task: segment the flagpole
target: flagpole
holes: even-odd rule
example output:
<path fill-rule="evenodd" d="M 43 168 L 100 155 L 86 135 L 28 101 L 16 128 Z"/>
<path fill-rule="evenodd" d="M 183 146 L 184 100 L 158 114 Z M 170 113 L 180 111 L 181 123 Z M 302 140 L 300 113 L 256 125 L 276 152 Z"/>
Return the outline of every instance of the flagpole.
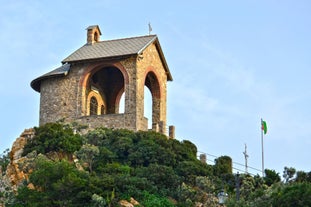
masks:
<path fill-rule="evenodd" d="M 262 177 L 266 176 L 265 175 L 264 170 L 264 152 L 263 137 L 263 126 L 262 128 L 263 124 L 263 120 L 261 118 L 261 140 L 262 154 Z"/>

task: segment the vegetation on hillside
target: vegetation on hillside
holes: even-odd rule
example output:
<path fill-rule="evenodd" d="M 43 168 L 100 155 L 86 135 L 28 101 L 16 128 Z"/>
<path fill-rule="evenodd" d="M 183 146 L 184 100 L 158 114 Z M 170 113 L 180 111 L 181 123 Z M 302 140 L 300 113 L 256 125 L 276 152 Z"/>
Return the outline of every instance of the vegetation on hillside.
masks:
<path fill-rule="evenodd" d="M 153 132 L 134 132 L 126 130 L 117 130 L 101 128 L 91 131 L 84 135 L 76 134 L 71 126 L 58 123 L 54 123 L 35 128 L 35 137 L 28 141 L 24 149 L 24 156 L 35 156 L 33 171 L 29 178 L 18 190 L 17 194 L 8 196 L 4 187 L 0 186 L 1 191 L 0 198 L 5 201 L 7 207 L 34 207 L 39 206 L 58 207 L 82 207 L 119 206 L 118 202 L 122 199 L 128 200 L 133 197 L 140 202 L 141 206 L 148 207 L 169 207 L 173 206 L 184 207 L 194 206 L 197 201 L 205 206 L 218 206 L 217 193 L 223 190 L 229 194 L 226 205 L 230 206 L 311 206 L 311 172 L 307 173 L 301 171 L 297 172 L 294 168 L 285 168 L 282 183 L 278 173 L 273 170 L 265 170 L 266 178 L 246 174 L 236 175 L 232 173 L 232 161 L 230 157 L 224 156 L 217 158 L 214 165 L 208 165 L 197 160 L 197 147 L 189 141 L 181 141 L 170 139 L 161 134 Z M 53 161 L 47 158 L 46 153 L 57 152 L 77 157 L 79 164 L 70 159 Z M 0 159 L 0 166 L 7 166 L 7 158 L 4 154 Z M 33 184 L 34 188 L 29 188 L 29 183 Z"/>

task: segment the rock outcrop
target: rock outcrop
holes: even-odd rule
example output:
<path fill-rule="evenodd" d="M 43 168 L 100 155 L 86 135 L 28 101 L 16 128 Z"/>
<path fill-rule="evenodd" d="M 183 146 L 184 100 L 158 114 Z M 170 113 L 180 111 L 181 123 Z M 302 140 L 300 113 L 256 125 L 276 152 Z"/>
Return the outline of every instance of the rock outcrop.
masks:
<path fill-rule="evenodd" d="M 34 159 L 38 156 L 35 151 L 30 153 L 26 156 L 22 157 L 24 146 L 26 145 L 27 141 L 33 138 L 35 134 L 35 132 L 33 128 L 29 129 L 25 129 L 23 133 L 15 141 L 12 146 L 10 153 L 10 162 L 6 169 L 6 173 L 4 178 L 6 182 L 11 185 L 14 191 L 17 191 L 18 186 L 21 185 L 24 180 L 28 180 L 30 175 L 34 168 Z M 79 160 L 73 155 L 69 153 L 54 152 L 50 152 L 42 156 L 44 156 L 54 161 L 65 159 L 69 161 L 74 162 L 76 166 L 79 170 L 83 170 L 82 166 L 79 164 Z"/>
<path fill-rule="evenodd" d="M 30 128 L 32 129 L 25 129 L 23 133 L 21 134 L 19 138 L 16 139 L 12 146 L 10 154 L 10 164 L 7 166 L 5 179 L 11 184 L 14 190 L 17 190 L 17 188 L 23 181 L 24 180 L 28 180 L 29 174 L 31 173 L 32 169 L 30 169 L 28 164 L 34 159 L 26 157 L 22 157 L 23 150 L 25 145 L 26 145 L 28 139 L 31 139 L 34 135 L 34 129 Z"/>
<path fill-rule="evenodd" d="M 130 200 L 131 201 L 123 200 L 119 201 L 120 206 L 125 207 L 129 207 L 140 206 L 139 202 L 135 200 L 135 199 L 131 197 Z"/>

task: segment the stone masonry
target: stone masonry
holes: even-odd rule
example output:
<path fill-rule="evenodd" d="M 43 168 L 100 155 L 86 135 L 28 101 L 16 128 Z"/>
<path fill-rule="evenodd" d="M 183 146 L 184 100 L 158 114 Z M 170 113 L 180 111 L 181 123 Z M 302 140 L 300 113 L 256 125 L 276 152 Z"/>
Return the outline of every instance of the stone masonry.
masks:
<path fill-rule="evenodd" d="M 76 122 L 87 125 L 91 128 L 101 127 L 116 128 L 123 128 L 135 131 L 141 130 L 148 131 L 148 120 L 144 116 L 144 90 L 145 85 L 150 91 L 152 96 L 152 129 L 166 134 L 166 113 L 167 81 L 172 81 L 172 77 L 165 60 L 160 44 L 156 35 L 145 36 L 105 41 L 100 42 L 99 37 L 101 33 L 98 26 L 91 26 L 87 28 L 87 43 L 68 57 L 62 61 L 62 66 L 44 75 L 37 78 L 31 82 L 32 88 L 40 93 L 40 125 L 50 122 L 61 120 L 68 122 Z M 123 93 L 125 100 L 124 113 L 119 113 L 120 100 Z"/>

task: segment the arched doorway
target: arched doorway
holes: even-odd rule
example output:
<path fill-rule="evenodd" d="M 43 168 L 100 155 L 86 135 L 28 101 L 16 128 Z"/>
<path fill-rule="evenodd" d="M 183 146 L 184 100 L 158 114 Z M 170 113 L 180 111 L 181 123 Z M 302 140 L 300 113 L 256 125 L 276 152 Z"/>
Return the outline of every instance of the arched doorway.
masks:
<path fill-rule="evenodd" d="M 114 114 L 119 113 L 120 97 L 124 90 L 124 78 L 122 72 L 118 68 L 111 66 L 105 67 L 95 70 L 89 77 L 88 82 L 86 87 L 87 107 L 87 115 L 94 115 L 94 105 L 96 99 L 97 105 L 98 110 L 97 115 L 108 114 Z M 91 95 L 95 93 L 97 95 Z M 91 109 L 93 110 L 91 114 Z"/>
<path fill-rule="evenodd" d="M 151 123 L 153 124 L 148 123 L 148 126 L 152 126 L 152 129 L 157 129 L 160 121 L 161 119 L 161 109 L 160 102 L 161 104 L 160 96 L 161 98 L 160 91 L 160 87 L 159 82 L 155 73 L 151 72 L 148 72 L 145 79 L 145 86 L 147 86 L 143 88 L 147 88 L 149 89 L 148 93 L 146 90 L 144 93 L 144 111 L 145 115 L 150 116 L 150 115 L 147 114 L 151 111 Z M 150 106 L 151 104 L 152 109 L 146 107 Z M 148 94 L 149 90 L 151 94 L 151 98 L 149 93 Z"/>
<path fill-rule="evenodd" d="M 145 116 L 148 120 L 148 129 L 152 129 L 152 96 L 151 92 L 147 86 L 145 86 L 144 89 L 144 118 Z"/>

